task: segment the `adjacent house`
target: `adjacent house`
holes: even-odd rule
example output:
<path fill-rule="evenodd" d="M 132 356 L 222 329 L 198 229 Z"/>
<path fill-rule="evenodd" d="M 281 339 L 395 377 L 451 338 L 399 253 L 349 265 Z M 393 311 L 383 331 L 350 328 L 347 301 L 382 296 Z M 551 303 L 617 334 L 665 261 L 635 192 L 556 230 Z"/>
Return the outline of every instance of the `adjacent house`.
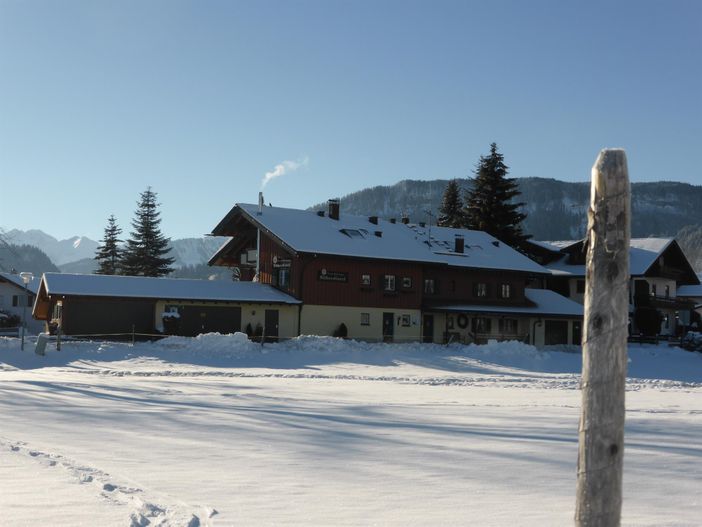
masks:
<path fill-rule="evenodd" d="M 128 338 L 133 333 L 146 336 L 162 333 L 189 336 L 210 332 L 230 333 L 240 331 L 263 334 L 270 339 L 281 337 L 288 338 L 299 334 L 299 300 L 269 285 L 254 283 L 142 277 L 45 273 L 41 279 L 33 312 L 34 317 L 45 322 L 51 329 L 60 327 L 63 334 L 78 336 L 107 336 Z"/>
<path fill-rule="evenodd" d="M 30 279 L 25 288 L 25 284 L 19 274 L 0 272 L 0 311 L 10 315 L 16 315 L 22 322 L 22 317 L 26 315 L 27 331 L 30 333 L 39 333 L 42 329 L 43 325 L 31 317 L 33 304 L 39 285 L 39 278 L 33 277 Z"/>
<path fill-rule="evenodd" d="M 702 298 L 702 288 L 698 277 L 677 242 L 672 238 L 640 238 L 630 240 L 630 281 L 629 294 L 632 334 L 638 334 L 642 329 L 637 326 L 637 309 L 656 309 L 662 316 L 658 334 L 666 336 L 678 335 L 691 325 L 697 294 Z M 530 251 L 535 260 L 539 261 L 551 273 L 546 282 L 548 288 L 581 304 L 584 300 L 587 244 L 585 240 L 551 242 L 532 242 Z"/>
<path fill-rule="evenodd" d="M 212 235 L 231 237 L 211 258 L 210 265 L 231 267 L 236 278 L 270 285 L 301 302 L 299 328 L 300 334 L 343 335 L 359 339 L 394 341 L 417 340 L 428 342 L 483 342 L 493 339 L 517 339 L 536 344 L 579 343 L 582 306 L 552 291 L 528 288 L 529 284 L 543 282 L 551 274 L 547 269 L 484 232 L 446 228 L 411 223 L 409 218 L 385 221 L 375 216 L 340 215 L 338 200 L 330 200 L 326 211 L 311 211 L 265 206 L 260 198 L 259 205 L 239 204 L 234 206 L 212 231 Z"/>

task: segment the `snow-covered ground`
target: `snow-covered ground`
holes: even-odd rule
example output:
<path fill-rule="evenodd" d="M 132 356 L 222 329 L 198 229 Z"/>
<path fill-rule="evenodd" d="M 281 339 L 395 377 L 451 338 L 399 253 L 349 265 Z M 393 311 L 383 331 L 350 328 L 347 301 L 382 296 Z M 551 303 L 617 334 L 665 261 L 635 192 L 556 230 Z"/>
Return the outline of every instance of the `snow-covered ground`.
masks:
<path fill-rule="evenodd" d="M 65 343 L 60 353 L 51 344 L 45 357 L 20 352 L 17 339 L 0 339 L 0 525 L 523 525 L 572 525 L 580 393 L 578 387 L 581 356 L 573 350 L 543 352 L 519 343 L 480 346 L 398 345 L 367 344 L 310 337 L 262 347 L 239 336 L 205 335 L 195 339 L 171 338 L 152 344 Z M 665 347 L 630 347 L 623 524 L 628 525 L 701 525 L 702 500 L 702 354 Z"/>

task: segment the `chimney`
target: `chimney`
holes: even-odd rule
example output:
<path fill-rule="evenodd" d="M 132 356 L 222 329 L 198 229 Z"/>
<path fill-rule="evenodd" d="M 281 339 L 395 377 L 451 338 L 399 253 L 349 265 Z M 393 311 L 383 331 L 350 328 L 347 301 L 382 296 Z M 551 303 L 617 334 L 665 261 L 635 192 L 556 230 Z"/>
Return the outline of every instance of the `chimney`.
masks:
<path fill-rule="evenodd" d="M 340 204 L 339 199 L 329 199 L 327 203 L 328 203 L 328 214 L 329 218 L 335 220 L 339 220 L 339 210 Z"/>
<path fill-rule="evenodd" d="M 382 231 L 375 231 L 374 233 L 376 237 L 382 237 Z"/>
<path fill-rule="evenodd" d="M 264 202 L 263 193 L 261 192 L 259 192 L 258 199 L 258 215 L 261 215 L 263 211 Z"/>
<path fill-rule="evenodd" d="M 391 224 L 395 224 L 396 222 L 396 218 L 390 218 L 390 220 L 389 220 Z"/>
<path fill-rule="evenodd" d="M 378 224 L 378 216 L 369 216 L 368 219 L 369 222 L 376 225 Z"/>
<path fill-rule="evenodd" d="M 409 216 L 405 214 L 403 214 L 401 218 L 401 222 L 406 225 L 409 224 L 410 220 Z"/>
<path fill-rule="evenodd" d="M 464 253 L 464 244 L 465 244 L 463 235 L 456 234 L 455 237 L 454 252 L 457 253 Z"/>
<path fill-rule="evenodd" d="M 493 241 L 492 243 L 495 247 L 499 247 L 500 246 L 500 242 L 497 240 Z"/>

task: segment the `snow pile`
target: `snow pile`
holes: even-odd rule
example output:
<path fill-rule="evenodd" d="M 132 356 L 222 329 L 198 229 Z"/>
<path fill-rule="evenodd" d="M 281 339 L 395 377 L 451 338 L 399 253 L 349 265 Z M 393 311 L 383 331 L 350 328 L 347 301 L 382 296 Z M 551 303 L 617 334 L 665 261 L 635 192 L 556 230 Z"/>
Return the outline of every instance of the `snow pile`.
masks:
<path fill-rule="evenodd" d="M 552 375 L 560 375 L 558 387 L 577 388 L 582 362 L 580 347 L 558 346 L 539 348 L 516 341 L 490 343 L 482 345 L 407 343 L 373 343 L 320 336 L 303 336 L 278 343 L 259 343 L 251 341 L 242 333 L 224 335 L 210 333 L 191 338 L 172 336 L 158 341 L 130 343 L 78 341 L 65 341 L 60 352 L 56 351 L 54 343 L 49 344 L 45 358 L 33 355 L 34 342 L 27 340 L 24 353 L 19 351 L 19 340 L 15 338 L 0 338 L 0 369 L 30 369 L 51 366 L 66 366 L 78 363 L 133 369 L 161 369 L 185 366 L 193 369 L 252 368 L 307 370 L 325 365 L 358 364 L 388 368 L 387 375 L 394 375 L 391 369 L 410 364 L 423 376 L 428 368 L 444 373 L 443 383 L 459 383 L 458 377 L 483 375 L 498 376 L 502 380 L 512 380 L 519 374 L 526 381 Z M 628 379 L 637 386 L 654 383 L 659 386 L 702 383 L 702 354 L 662 345 L 629 345 Z"/>

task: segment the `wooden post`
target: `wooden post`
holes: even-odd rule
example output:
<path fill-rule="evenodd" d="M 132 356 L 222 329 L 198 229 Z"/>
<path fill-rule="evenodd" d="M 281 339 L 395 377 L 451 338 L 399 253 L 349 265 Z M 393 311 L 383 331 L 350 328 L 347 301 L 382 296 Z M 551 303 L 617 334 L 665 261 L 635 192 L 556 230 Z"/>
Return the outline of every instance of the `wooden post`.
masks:
<path fill-rule="evenodd" d="M 601 151 L 592 169 L 591 197 L 588 226 L 588 240 L 583 341 L 582 408 L 580 420 L 575 522 L 577 526 L 617 527 L 620 523 L 622 499 L 622 477 L 624 446 L 625 390 L 627 351 L 630 220 L 630 188 L 625 151 L 618 149 L 606 149 Z"/>

